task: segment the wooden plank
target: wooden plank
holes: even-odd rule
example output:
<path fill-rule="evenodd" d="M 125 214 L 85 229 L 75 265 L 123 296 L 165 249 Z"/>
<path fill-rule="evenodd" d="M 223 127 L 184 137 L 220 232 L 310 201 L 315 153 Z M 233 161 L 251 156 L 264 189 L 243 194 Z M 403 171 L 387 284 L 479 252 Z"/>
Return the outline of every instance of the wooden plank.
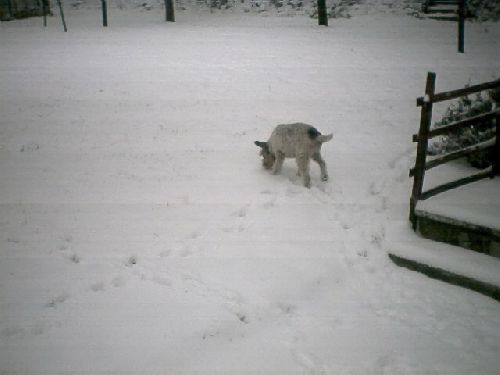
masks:
<path fill-rule="evenodd" d="M 452 22 L 456 22 L 458 21 L 458 17 L 456 16 L 450 16 L 441 15 L 443 16 L 438 15 L 434 16 L 430 16 L 427 18 L 439 21 Z"/>
<path fill-rule="evenodd" d="M 488 168 L 488 169 L 479 173 L 466 177 L 447 183 L 437 186 L 424 192 L 420 196 L 420 200 L 425 200 L 440 193 L 444 192 L 463 185 L 474 182 L 478 181 L 485 178 L 491 178 L 492 174 L 492 168 Z"/>
<path fill-rule="evenodd" d="M 432 2 L 431 0 L 431 5 L 442 5 L 446 4 L 451 5 L 458 5 L 460 0 L 433 0 Z"/>
<path fill-rule="evenodd" d="M 66 25 L 64 13 L 62 4 L 61 0 L 57 0 L 57 2 L 59 9 L 62 22 L 63 26 L 64 32 L 67 32 L 67 25 Z"/>
<path fill-rule="evenodd" d="M 496 141 L 495 137 L 488 140 L 466 148 L 437 157 L 427 162 L 425 166 L 426 171 L 433 168 L 446 163 L 460 158 L 487 150 L 494 149 Z M 411 178 L 414 174 L 415 171 L 413 167 L 410 171 L 410 176 Z"/>
<path fill-rule="evenodd" d="M 419 272 L 431 278 L 443 281 L 455 285 L 470 289 L 490 297 L 500 302 L 500 289 L 498 286 L 475 279 L 448 271 L 441 268 L 435 267 L 413 259 L 403 257 L 389 252 L 388 256 L 396 265 L 410 269 L 410 270 Z"/>
<path fill-rule="evenodd" d="M 448 134 L 463 128 L 474 125 L 478 128 L 493 126 L 493 119 L 500 114 L 500 110 L 496 110 L 491 112 L 485 113 L 472 117 L 454 122 L 448 125 L 433 129 L 429 132 L 428 137 L 431 138 L 441 135 Z M 418 135 L 414 134 L 412 138 L 413 142 L 418 142 Z M 487 122 L 490 121 L 490 123 Z"/>
<path fill-rule="evenodd" d="M 433 129 L 429 133 L 429 138 L 432 138 L 441 135 L 447 134 L 473 125 L 478 128 L 482 128 L 494 126 L 493 119 L 500 114 L 500 110 L 496 110 L 494 111 L 482 114 L 462 120 L 454 122 L 448 125 Z"/>
<path fill-rule="evenodd" d="M 108 15 L 107 8 L 107 0 L 101 0 L 102 14 L 103 23 L 103 27 L 107 27 L 108 25 L 108 18 L 107 13 Z"/>
<path fill-rule="evenodd" d="M 497 80 L 476 85 L 471 86 L 461 89 L 438 93 L 431 96 L 427 99 L 433 103 L 454 99 L 474 93 L 490 89 L 499 88 L 500 86 L 500 79 Z M 417 100 L 417 106 L 421 106 L 425 103 L 424 97 L 419 97 Z"/>
<path fill-rule="evenodd" d="M 318 16 L 318 25 L 321 26 L 328 26 L 328 15 L 326 3 L 326 0 L 318 0 L 317 2 Z"/>
<path fill-rule="evenodd" d="M 465 0 L 461 0 L 459 4 L 458 15 L 459 13 L 458 26 L 458 52 L 460 53 L 464 53 L 465 37 Z"/>
<path fill-rule="evenodd" d="M 456 9 L 446 8 L 430 8 L 427 13 L 430 14 L 458 14 Z"/>

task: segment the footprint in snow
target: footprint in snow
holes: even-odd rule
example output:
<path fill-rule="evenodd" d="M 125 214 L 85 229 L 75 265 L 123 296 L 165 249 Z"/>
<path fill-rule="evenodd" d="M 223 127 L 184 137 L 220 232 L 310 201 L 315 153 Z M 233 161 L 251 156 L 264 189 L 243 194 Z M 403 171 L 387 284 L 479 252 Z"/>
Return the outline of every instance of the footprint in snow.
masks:
<path fill-rule="evenodd" d="M 178 252 L 179 256 L 185 258 L 190 256 L 194 253 L 193 252 L 190 247 L 191 246 L 186 245 L 183 249 Z"/>
<path fill-rule="evenodd" d="M 158 254 L 160 258 L 165 258 L 170 257 L 171 253 L 171 250 L 170 249 L 162 251 Z"/>
<path fill-rule="evenodd" d="M 138 261 L 138 260 L 137 256 L 133 255 L 127 259 L 126 264 L 127 267 L 132 267 L 136 265 Z"/>
<path fill-rule="evenodd" d="M 304 339 L 303 334 L 299 333 L 300 337 L 296 335 L 293 339 L 293 343 L 289 344 L 292 357 L 296 363 L 300 366 L 309 374 L 326 374 L 330 373 L 328 369 L 322 360 L 314 354 L 308 351 L 303 348 Z"/>
<path fill-rule="evenodd" d="M 282 314 L 289 315 L 293 314 L 296 309 L 296 306 L 293 305 L 288 303 L 278 302 L 277 305 L 278 310 L 279 310 Z"/>
<path fill-rule="evenodd" d="M 90 286 L 90 290 L 94 292 L 97 292 L 104 291 L 104 283 L 102 282 L 98 282 L 96 283 L 95 283 Z"/>
<path fill-rule="evenodd" d="M 79 264 L 81 262 L 81 258 L 76 254 L 72 254 L 69 258 L 70 261 L 76 264 Z"/>
<path fill-rule="evenodd" d="M 238 218 L 245 218 L 247 216 L 248 210 L 248 206 L 244 206 L 242 207 L 231 215 L 232 216 Z"/>
<path fill-rule="evenodd" d="M 168 278 L 163 276 L 155 275 L 154 275 L 152 280 L 156 283 L 163 286 L 172 286 L 172 281 Z"/>
<path fill-rule="evenodd" d="M 73 240 L 72 236 L 68 234 L 66 234 L 60 239 L 64 242 L 59 246 L 59 250 L 64 251 L 68 250 L 70 247 Z"/>
<path fill-rule="evenodd" d="M 18 336 L 24 333 L 24 328 L 17 326 L 10 326 L 12 327 L 7 327 L 3 329 L 0 331 L 0 335 L 3 337 L 10 338 L 17 336 Z"/>
<path fill-rule="evenodd" d="M 111 282 L 113 286 L 117 288 L 117 287 L 121 287 L 125 285 L 125 279 L 121 276 L 115 276 L 112 280 Z"/>
<path fill-rule="evenodd" d="M 50 300 L 46 303 L 46 307 L 53 308 L 57 307 L 58 305 L 62 304 L 68 300 L 70 296 L 66 293 L 63 293 Z"/>
<path fill-rule="evenodd" d="M 27 153 L 34 152 L 40 149 L 40 147 L 37 143 L 31 142 L 30 143 L 22 145 L 20 149 L 20 152 L 25 152 Z"/>
<path fill-rule="evenodd" d="M 196 230 L 194 231 L 188 236 L 188 240 L 189 239 L 193 240 L 199 238 L 202 234 L 200 230 Z"/>
<path fill-rule="evenodd" d="M 245 313 L 241 312 L 236 312 L 235 314 L 239 321 L 245 324 L 249 324 L 250 322 L 248 317 Z"/>

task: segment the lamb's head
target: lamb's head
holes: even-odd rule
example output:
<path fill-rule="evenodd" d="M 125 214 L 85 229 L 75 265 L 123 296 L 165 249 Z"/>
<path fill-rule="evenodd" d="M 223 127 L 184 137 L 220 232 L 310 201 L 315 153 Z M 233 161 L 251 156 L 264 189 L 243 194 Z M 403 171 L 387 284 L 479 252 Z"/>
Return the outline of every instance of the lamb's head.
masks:
<path fill-rule="evenodd" d="M 255 141 L 254 144 L 261 148 L 260 154 L 263 158 L 263 164 L 264 168 L 269 169 L 273 167 L 275 160 L 275 155 L 270 152 L 269 146 L 267 142 Z"/>

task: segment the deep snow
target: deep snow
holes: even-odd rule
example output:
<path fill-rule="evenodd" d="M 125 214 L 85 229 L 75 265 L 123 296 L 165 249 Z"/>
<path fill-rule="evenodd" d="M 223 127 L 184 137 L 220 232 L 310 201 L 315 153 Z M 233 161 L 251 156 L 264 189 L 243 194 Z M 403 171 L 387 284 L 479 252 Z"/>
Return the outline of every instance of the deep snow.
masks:
<path fill-rule="evenodd" d="M 467 24 L 466 55 L 457 54 L 454 25 L 380 13 L 333 21 L 329 28 L 319 28 L 311 18 L 229 14 L 179 13 L 175 24 L 163 23 L 161 11 L 113 10 L 108 30 L 100 28 L 98 10 L 67 10 L 69 33 L 62 33 L 58 19 L 52 17 L 46 30 L 38 18 L 0 24 L 0 373 L 33 374 L 185 374 L 315 374 L 414 373 L 497 374 L 500 349 L 500 304 L 486 297 L 397 267 L 387 259 L 386 248 L 402 241 L 434 245 L 415 236 L 407 224 L 410 167 L 415 153 L 411 138 L 418 126 L 419 113 L 414 99 L 423 94 L 426 72 L 436 71 L 438 92 L 498 77 L 500 70 L 498 24 Z M 334 132 L 334 139 L 322 149 L 332 179 L 321 183 L 317 166 L 312 166 L 312 189 L 302 188 L 293 161 L 286 162 L 282 176 L 271 176 L 261 168 L 254 140 L 267 138 L 275 124 L 299 121 L 311 123 L 324 132 Z"/>

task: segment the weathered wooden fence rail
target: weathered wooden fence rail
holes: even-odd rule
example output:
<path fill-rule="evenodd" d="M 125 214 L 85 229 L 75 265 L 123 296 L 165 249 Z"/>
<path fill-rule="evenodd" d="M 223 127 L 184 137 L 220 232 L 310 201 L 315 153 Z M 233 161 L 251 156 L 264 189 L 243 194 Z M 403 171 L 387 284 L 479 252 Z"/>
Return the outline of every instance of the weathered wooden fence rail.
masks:
<path fill-rule="evenodd" d="M 410 171 L 410 177 L 414 178 L 410 206 L 410 219 L 415 230 L 417 226 L 417 219 L 415 213 L 416 206 L 418 201 L 427 199 L 435 195 L 462 185 L 500 174 L 500 109 L 496 108 L 489 112 L 455 122 L 451 124 L 431 130 L 433 104 L 488 90 L 494 90 L 498 93 L 500 86 L 500 79 L 494 81 L 446 92 L 436 93 L 435 88 L 436 74 L 429 71 L 426 83 L 425 96 L 417 98 L 417 106 L 421 108 L 421 120 L 418 134 L 413 136 L 413 141 L 417 143 L 417 153 L 415 165 Z M 425 172 L 428 170 L 456 159 L 477 153 L 483 152 L 486 150 L 493 150 L 493 161 L 492 166 L 478 173 L 468 176 L 437 186 L 426 191 L 423 191 Z M 427 161 L 429 139 L 441 135 L 446 135 L 471 126 L 480 129 L 494 128 L 494 136 L 488 140 L 432 159 Z"/>

